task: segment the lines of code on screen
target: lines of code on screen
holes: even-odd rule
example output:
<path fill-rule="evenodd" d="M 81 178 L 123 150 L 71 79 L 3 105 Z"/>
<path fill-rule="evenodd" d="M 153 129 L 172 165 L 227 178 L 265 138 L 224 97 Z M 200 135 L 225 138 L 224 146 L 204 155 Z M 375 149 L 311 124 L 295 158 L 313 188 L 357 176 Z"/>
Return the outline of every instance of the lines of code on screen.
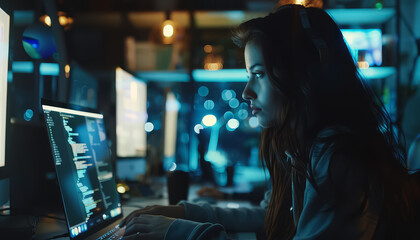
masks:
<path fill-rule="evenodd" d="M 109 151 L 102 118 L 97 118 L 56 111 L 44 110 L 52 150 L 65 207 L 66 213 L 70 227 L 72 227 L 83 224 L 87 224 L 87 227 L 91 227 L 98 223 L 111 217 L 111 210 L 120 207 L 118 194 L 115 190 L 116 186 L 113 175 Z"/>

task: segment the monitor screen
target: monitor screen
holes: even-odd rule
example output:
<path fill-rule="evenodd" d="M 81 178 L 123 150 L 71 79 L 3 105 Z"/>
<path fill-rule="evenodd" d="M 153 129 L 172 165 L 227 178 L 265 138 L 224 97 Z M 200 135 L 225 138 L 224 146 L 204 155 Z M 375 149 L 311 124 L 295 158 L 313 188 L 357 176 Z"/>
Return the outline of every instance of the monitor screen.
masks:
<path fill-rule="evenodd" d="M 43 102 L 42 109 L 43 109 L 58 181 L 60 186 L 67 221 L 70 232 L 72 238 L 89 231 L 103 223 L 121 216 L 122 211 L 113 170 L 105 129 L 103 115 L 95 112 L 82 110 L 75 110 L 79 108 L 60 107 L 55 104 L 51 104 Z"/>
<path fill-rule="evenodd" d="M 343 35 L 346 42 L 350 49 L 352 55 L 356 61 L 363 61 L 367 62 L 371 66 L 380 66 L 382 63 L 382 33 L 380 29 L 341 29 Z"/>
<path fill-rule="evenodd" d="M 77 105 L 84 107 L 95 109 L 97 108 L 98 96 L 98 85 L 97 81 L 93 76 L 76 64 L 72 64 L 71 71 L 71 87 L 69 103 Z"/>
<path fill-rule="evenodd" d="M 146 83 L 120 68 L 116 68 L 116 139 L 117 157 L 146 157 L 146 132 L 144 128 L 148 116 L 147 113 L 147 87 Z"/>
<path fill-rule="evenodd" d="M 0 11 L 0 167 L 5 167 L 5 155 L 6 133 L 6 126 L 7 92 L 7 85 L 8 63 L 9 41 L 9 28 L 10 20 L 9 15 L 5 13 L 1 8 Z"/>

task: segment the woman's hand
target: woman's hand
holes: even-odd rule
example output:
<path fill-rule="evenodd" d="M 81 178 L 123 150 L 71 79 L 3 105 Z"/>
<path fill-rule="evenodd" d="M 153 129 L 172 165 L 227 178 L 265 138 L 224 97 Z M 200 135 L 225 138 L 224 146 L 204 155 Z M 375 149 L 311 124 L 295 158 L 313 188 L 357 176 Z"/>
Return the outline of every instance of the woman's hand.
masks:
<path fill-rule="evenodd" d="M 168 229 L 172 222 L 176 220 L 176 219 L 163 216 L 160 216 L 143 214 L 138 217 L 132 218 L 127 224 L 123 239 L 124 240 L 163 240 Z"/>
<path fill-rule="evenodd" d="M 160 215 L 172 218 L 185 218 L 185 213 L 184 206 L 182 205 L 172 205 L 168 206 L 152 205 L 154 206 L 149 206 L 133 212 L 124 219 L 120 224 L 121 227 L 125 225 L 131 221 L 132 219 L 140 216 L 144 214 L 151 215 Z"/>

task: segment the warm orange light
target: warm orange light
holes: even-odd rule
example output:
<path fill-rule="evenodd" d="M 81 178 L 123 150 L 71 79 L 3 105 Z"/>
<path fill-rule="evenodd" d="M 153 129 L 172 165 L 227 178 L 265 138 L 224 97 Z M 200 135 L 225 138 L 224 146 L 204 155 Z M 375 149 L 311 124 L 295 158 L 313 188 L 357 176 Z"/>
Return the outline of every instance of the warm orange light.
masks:
<path fill-rule="evenodd" d="M 369 63 L 366 61 L 358 61 L 358 63 L 357 63 L 359 68 L 361 69 L 365 69 L 369 68 Z"/>
<path fill-rule="evenodd" d="M 204 48 L 204 52 L 209 53 L 211 53 L 213 51 L 213 47 L 210 45 L 205 45 Z"/>
<path fill-rule="evenodd" d="M 204 68 L 205 70 L 209 70 L 213 71 L 222 69 L 223 67 L 223 60 L 221 56 L 219 56 L 212 54 L 207 54 L 207 55 L 204 60 Z"/>
<path fill-rule="evenodd" d="M 312 7 L 319 8 L 323 8 L 323 4 L 324 6 L 323 0 L 310 0 L 312 1 L 306 0 L 279 0 L 277 4 L 279 7 L 282 6 L 291 4 L 295 4 L 302 5 L 306 7 Z"/>
<path fill-rule="evenodd" d="M 64 27 L 66 29 L 74 22 L 73 18 L 69 17 L 67 17 L 65 12 L 60 12 L 62 11 L 58 12 L 59 20 L 60 25 Z M 51 27 L 52 22 L 50 16 L 46 15 L 42 15 L 44 16 L 41 16 L 40 21 L 44 23 L 46 25 L 50 27 Z"/>
<path fill-rule="evenodd" d="M 163 24 L 163 28 L 162 30 L 163 36 L 169 38 L 173 36 L 174 34 L 174 25 L 172 21 L 170 20 L 166 20 Z"/>
<path fill-rule="evenodd" d="M 174 42 L 175 38 L 175 31 L 176 33 L 175 23 L 171 20 L 165 20 L 162 25 L 162 31 L 161 33 L 163 38 L 162 40 L 164 44 L 171 44 Z"/>
<path fill-rule="evenodd" d="M 44 22 L 47 26 L 51 27 L 51 18 L 49 16 L 45 16 L 43 22 L 44 20 Z"/>
<path fill-rule="evenodd" d="M 207 63 L 204 65 L 204 69 L 212 71 L 219 70 L 223 68 L 223 64 L 221 63 Z"/>
<path fill-rule="evenodd" d="M 70 65 L 67 64 L 65 67 L 65 72 L 66 78 L 69 78 L 70 76 Z"/>

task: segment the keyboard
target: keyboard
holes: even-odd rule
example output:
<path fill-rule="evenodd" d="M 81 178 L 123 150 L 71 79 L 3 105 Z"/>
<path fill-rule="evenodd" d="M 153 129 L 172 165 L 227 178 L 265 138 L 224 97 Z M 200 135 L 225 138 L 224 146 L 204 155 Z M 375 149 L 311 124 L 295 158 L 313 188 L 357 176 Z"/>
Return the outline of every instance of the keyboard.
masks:
<path fill-rule="evenodd" d="M 113 228 L 109 231 L 100 237 L 95 240 L 118 240 L 122 239 L 125 231 L 125 227 L 121 228 L 118 225 L 114 228 Z"/>

